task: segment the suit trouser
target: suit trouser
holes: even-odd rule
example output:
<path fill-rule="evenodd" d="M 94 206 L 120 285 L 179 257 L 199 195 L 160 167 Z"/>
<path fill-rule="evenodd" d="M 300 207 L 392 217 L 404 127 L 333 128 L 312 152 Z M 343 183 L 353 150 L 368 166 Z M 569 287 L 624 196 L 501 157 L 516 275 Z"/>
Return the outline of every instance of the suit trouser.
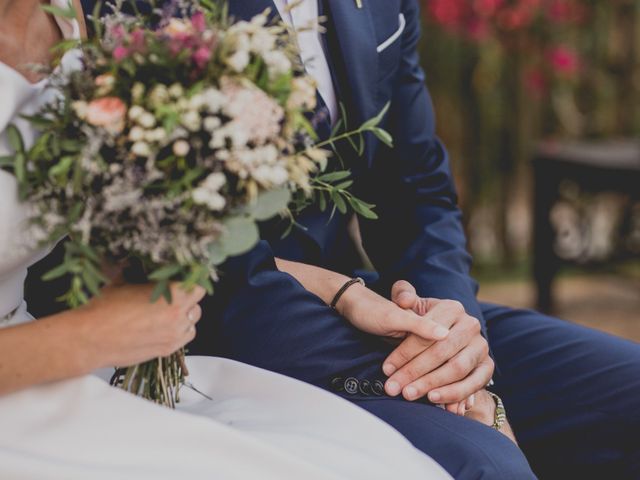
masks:
<path fill-rule="evenodd" d="M 640 479 L 640 345 L 534 312 L 483 304 L 490 343 L 497 366 L 494 391 L 502 396 L 522 451 L 501 434 L 475 421 L 451 414 L 430 404 L 367 394 L 339 393 L 389 423 L 406 436 L 413 444 L 436 460 L 457 479 L 525 479 L 539 477 L 545 479 L 593 478 Z M 218 354 L 297 378 L 323 388 L 332 389 L 337 378 L 384 379 L 381 369 L 382 361 L 393 348 L 382 340 L 358 331 L 290 276 L 268 268 L 252 276 L 249 283 L 238 289 L 219 315 L 205 304 L 204 319 L 192 352 L 199 354 Z"/>

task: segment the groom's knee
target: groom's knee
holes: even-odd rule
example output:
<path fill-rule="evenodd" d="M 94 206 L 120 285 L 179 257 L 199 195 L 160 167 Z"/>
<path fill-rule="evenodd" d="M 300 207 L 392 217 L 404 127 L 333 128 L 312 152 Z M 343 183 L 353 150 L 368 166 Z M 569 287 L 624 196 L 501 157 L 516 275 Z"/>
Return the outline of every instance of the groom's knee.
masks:
<path fill-rule="evenodd" d="M 422 403 L 404 401 L 396 399 L 381 399 L 355 403 L 384 420 L 398 430 L 417 448 L 433 458 L 457 480 L 532 480 L 536 478 L 523 452 L 510 440 L 504 435 L 473 420 L 454 415 L 433 406 Z"/>

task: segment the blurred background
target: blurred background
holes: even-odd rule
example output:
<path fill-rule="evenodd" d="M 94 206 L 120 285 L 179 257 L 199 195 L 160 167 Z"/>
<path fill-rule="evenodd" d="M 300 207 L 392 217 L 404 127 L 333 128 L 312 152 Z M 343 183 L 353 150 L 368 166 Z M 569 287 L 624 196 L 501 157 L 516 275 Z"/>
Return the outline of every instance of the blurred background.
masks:
<path fill-rule="evenodd" d="M 425 32 L 421 47 L 428 83 L 438 115 L 439 133 L 448 147 L 457 181 L 471 250 L 476 260 L 475 275 L 481 281 L 481 299 L 518 306 L 539 308 L 571 320 L 640 341 L 640 0 L 423 0 Z"/>

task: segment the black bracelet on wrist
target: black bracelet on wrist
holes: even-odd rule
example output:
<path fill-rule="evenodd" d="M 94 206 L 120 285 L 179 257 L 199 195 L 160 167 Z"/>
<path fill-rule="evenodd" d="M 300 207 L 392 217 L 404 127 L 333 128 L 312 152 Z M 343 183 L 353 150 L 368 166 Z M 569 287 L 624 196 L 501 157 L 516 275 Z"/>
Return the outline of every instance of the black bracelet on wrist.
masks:
<path fill-rule="evenodd" d="M 335 309 L 337 304 L 340 299 L 349 288 L 355 284 L 358 283 L 364 286 L 366 285 L 363 279 L 359 277 L 351 279 L 343 285 L 336 294 L 333 299 L 330 305 L 331 308 Z"/>

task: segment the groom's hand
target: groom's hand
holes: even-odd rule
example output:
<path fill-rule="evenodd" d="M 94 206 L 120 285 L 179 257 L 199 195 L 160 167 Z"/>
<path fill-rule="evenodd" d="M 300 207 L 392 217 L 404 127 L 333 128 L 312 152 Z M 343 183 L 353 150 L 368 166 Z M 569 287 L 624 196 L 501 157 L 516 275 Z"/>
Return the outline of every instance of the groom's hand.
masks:
<path fill-rule="evenodd" d="M 384 363 L 383 369 L 386 375 L 390 376 L 385 386 L 388 395 L 396 396 L 402 393 L 407 400 L 415 400 L 427 395 L 430 401 L 439 404 L 451 404 L 464 401 L 484 387 L 491 379 L 495 366 L 489 355 L 488 343 L 481 334 L 480 322 L 466 313 L 462 305 L 455 301 L 422 298 L 418 296 L 414 287 L 405 281 L 399 281 L 392 287 L 392 301 L 404 309 L 411 310 L 431 322 L 439 323 L 451 329 L 446 339 L 438 341 L 423 338 L 414 334 L 408 336 Z"/>

